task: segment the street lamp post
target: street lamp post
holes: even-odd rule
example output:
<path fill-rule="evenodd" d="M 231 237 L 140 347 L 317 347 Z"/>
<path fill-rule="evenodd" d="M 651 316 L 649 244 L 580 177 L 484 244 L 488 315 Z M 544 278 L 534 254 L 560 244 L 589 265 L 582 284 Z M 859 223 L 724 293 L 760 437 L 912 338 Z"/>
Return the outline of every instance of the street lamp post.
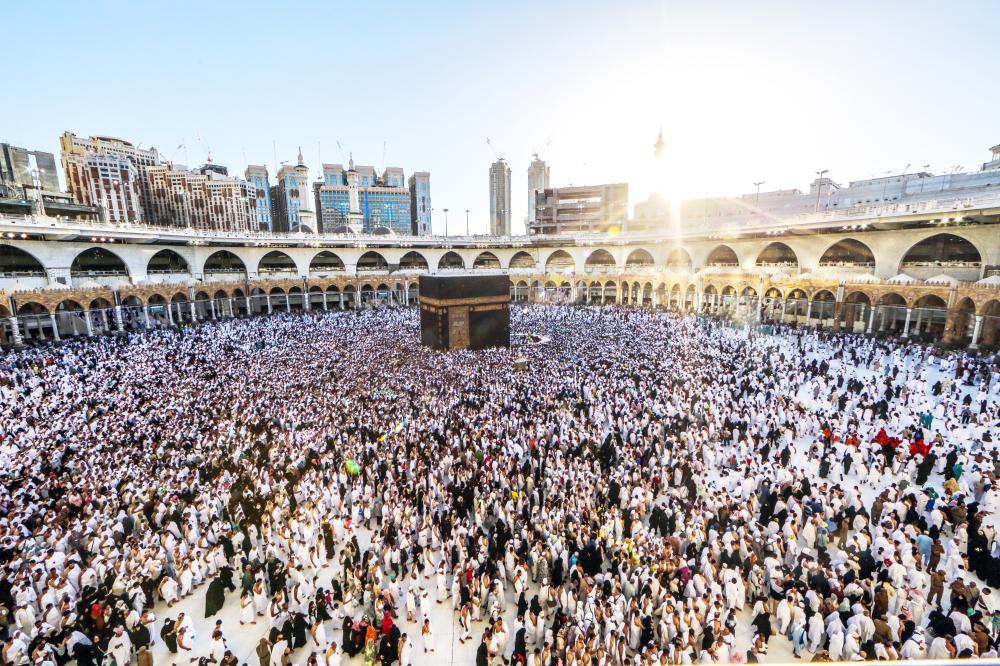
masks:
<path fill-rule="evenodd" d="M 759 181 L 754 183 L 756 189 L 755 192 L 755 210 L 759 215 L 759 196 L 760 186 L 766 181 Z"/>
<path fill-rule="evenodd" d="M 816 172 L 818 177 L 817 180 L 817 193 L 815 207 L 814 212 L 818 212 L 820 196 L 822 181 L 824 175 L 830 171 L 827 168 Z"/>
<path fill-rule="evenodd" d="M 470 210 L 469 209 L 465 209 L 466 217 L 466 236 L 469 236 L 469 214 Z"/>
<path fill-rule="evenodd" d="M 443 211 L 445 215 L 445 236 L 448 236 L 448 215 L 449 209 L 444 207 Z"/>

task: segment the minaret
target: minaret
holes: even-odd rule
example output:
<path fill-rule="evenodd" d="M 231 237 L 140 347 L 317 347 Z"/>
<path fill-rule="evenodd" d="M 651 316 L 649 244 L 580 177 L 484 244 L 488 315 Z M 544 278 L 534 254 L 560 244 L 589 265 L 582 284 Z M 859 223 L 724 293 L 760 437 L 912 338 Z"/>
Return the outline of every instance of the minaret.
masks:
<path fill-rule="evenodd" d="M 304 163 L 304 159 L 300 146 L 297 158 L 297 164 L 295 168 L 296 177 L 299 184 L 298 188 L 300 193 L 299 200 L 300 204 L 299 213 L 299 223 L 300 227 L 306 227 L 314 232 L 317 230 L 314 202 L 309 188 L 308 173 L 308 168 Z"/>
<path fill-rule="evenodd" d="M 653 147 L 654 147 L 654 154 L 657 159 L 659 159 L 662 157 L 665 150 L 665 143 L 663 139 L 662 131 L 662 127 L 661 127 L 658 134 L 657 140 Z"/>
<path fill-rule="evenodd" d="M 364 217 L 360 210 L 359 176 L 355 168 L 353 156 L 351 152 L 349 159 L 348 170 L 345 175 L 349 191 L 349 208 L 347 225 L 359 233 L 364 226 Z"/>

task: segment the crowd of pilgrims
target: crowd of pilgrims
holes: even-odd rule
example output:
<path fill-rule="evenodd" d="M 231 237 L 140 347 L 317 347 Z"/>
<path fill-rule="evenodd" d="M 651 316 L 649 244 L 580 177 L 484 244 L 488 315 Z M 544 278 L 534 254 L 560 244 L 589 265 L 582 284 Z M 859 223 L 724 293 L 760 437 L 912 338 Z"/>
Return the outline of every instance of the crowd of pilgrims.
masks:
<path fill-rule="evenodd" d="M 454 639 L 476 665 L 579 666 L 759 662 L 778 659 L 857 660 L 997 656 L 998 614 L 997 369 L 989 358 L 886 340 L 782 328 L 767 331 L 643 309 L 534 306 L 513 309 L 514 350 L 438 353 L 419 347 L 419 315 L 412 309 L 317 314 L 295 313 L 5 352 L 0 358 L 0 633 L 3 664 L 243 664 L 264 666 L 446 663 L 455 646 L 435 640 L 442 611 L 455 619 Z M 193 594 L 204 594 L 204 613 L 178 612 L 177 603 Z M 223 605 L 238 605 L 240 628 L 215 620 Z M 516 356 L 527 359 L 528 371 L 513 371 Z M 237 649 L 237 636 L 249 634 L 249 649 Z"/>

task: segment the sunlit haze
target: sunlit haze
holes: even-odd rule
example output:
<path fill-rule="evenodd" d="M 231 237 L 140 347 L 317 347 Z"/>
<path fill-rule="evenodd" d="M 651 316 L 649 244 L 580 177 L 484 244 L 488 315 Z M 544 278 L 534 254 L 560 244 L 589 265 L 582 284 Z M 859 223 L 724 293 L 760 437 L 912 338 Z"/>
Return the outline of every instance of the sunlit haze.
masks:
<path fill-rule="evenodd" d="M 927 164 L 932 172 L 977 168 L 1000 137 L 996 36 L 1000 4 L 993 2 L 932 3 L 576 2 L 479 3 L 147 3 L 14 3 L 5 9 L 8 97 L 0 116 L 0 140 L 57 153 L 60 132 L 113 135 L 158 148 L 166 159 L 195 166 L 208 155 L 241 175 L 246 163 L 267 164 L 293 159 L 301 145 L 312 177 L 321 161 L 340 162 L 351 152 L 358 163 L 431 172 L 435 231 L 443 232 L 442 208 L 470 212 L 472 232 L 487 231 L 489 165 L 494 159 L 487 136 L 512 167 L 513 230 L 520 233 L 527 208 L 526 170 L 535 149 L 551 165 L 552 185 L 628 182 L 630 208 L 655 190 L 690 196 L 750 193 L 758 180 L 771 189 L 805 187 L 820 168 L 839 183 Z M 676 177 L 666 184 L 653 160 L 652 145 L 661 126 Z M 464 231 L 464 215 L 452 213 L 451 232 Z"/>

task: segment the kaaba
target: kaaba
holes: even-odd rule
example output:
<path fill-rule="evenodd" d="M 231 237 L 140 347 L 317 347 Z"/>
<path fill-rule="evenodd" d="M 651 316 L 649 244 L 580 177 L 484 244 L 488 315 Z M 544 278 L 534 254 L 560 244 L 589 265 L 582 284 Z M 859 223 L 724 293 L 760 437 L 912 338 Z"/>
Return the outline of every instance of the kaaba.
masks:
<path fill-rule="evenodd" d="M 423 345 L 439 350 L 470 349 L 474 350 L 510 346 L 510 283 L 507 275 L 479 275 L 464 274 L 444 276 L 421 275 L 419 279 L 419 294 L 421 314 L 421 336 Z"/>

